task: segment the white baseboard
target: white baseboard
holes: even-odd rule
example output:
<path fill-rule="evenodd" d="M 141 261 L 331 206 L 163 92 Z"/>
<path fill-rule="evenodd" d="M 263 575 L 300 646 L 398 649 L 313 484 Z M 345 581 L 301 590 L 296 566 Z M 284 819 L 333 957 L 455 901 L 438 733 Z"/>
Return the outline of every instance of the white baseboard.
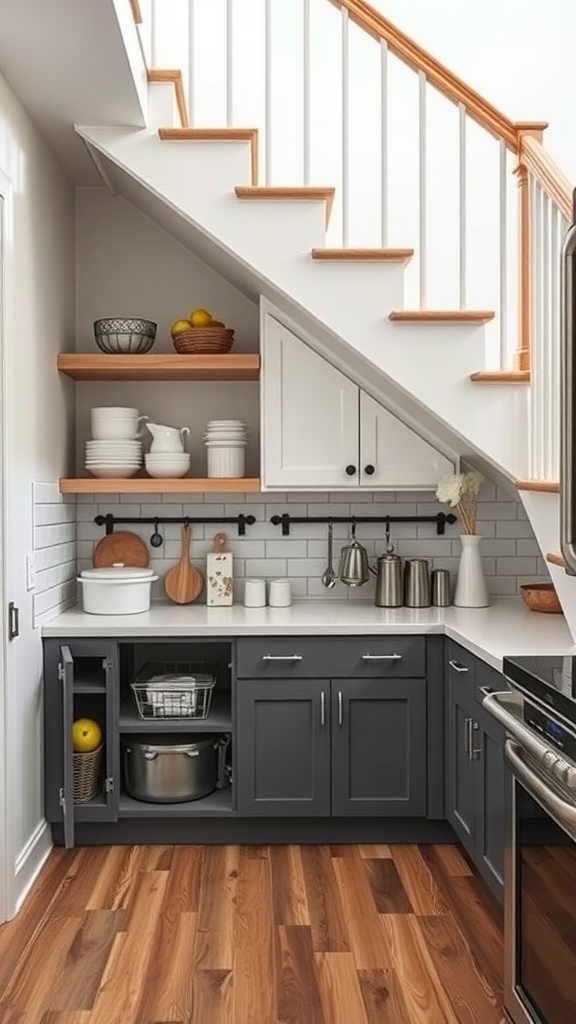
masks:
<path fill-rule="evenodd" d="M 15 880 L 14 884 L 15 902 L 15 912 L 20 908 L 50 853 L 53 847 L 50 825 L 43 819 L 38 825 L 17 857 L 15 865 Z"/>

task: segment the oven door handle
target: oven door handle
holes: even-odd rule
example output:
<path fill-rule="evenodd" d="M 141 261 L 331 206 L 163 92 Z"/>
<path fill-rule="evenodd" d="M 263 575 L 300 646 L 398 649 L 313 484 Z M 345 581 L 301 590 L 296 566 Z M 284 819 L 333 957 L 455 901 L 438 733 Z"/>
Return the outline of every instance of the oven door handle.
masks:
<path fill-rule="evenodd" d="M 522 747 L 510 739 L 506 739 L 504 749 L 504 758 L 516 777 L 524 786 L 527 790 L 556 821 L 566 831 L 574 838 L 576 835 L 576 808 L 559 797 L 526 763 L 521 757 Z"/>

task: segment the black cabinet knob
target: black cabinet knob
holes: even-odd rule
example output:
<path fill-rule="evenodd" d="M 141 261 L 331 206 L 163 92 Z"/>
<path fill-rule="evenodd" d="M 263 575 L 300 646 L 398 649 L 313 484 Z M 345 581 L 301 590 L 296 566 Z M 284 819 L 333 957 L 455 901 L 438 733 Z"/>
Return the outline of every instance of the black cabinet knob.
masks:
<path fill-rule="evenodd" d="M 375 470 L 375 466 L 371 464 L 367 464 L 369 465 L 366 465 L 364 470 L 365 474 L 369 475 L 369 476 L 374 474 Z"/>
<path fill-rule="evenodd" d="M 350 464 L 346 466 L 346 470 L 345 470 L 347 475 L 351 476 L 355 475 L 357 471 L 355 465 L 351 464 Z"/>

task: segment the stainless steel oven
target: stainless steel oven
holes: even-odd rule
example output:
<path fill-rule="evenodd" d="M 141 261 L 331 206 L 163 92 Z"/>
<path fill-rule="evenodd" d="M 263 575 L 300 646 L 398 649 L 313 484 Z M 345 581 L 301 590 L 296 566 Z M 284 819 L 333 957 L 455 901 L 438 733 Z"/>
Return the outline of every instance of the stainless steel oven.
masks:
<path fill-rule="evenodd" d="M 505 870 L 505 948 L 504 1007 L 513 1024 L 576 1024 L 576 704 L 572 696 L 572 659 L 550 659 L 549 674 L 555 685 L 549 686 L 539 665 L 539 677 L 530 679 L 526 664 L 536 659 L 504 659 L 504 670 L 515 690 L 487 695 L 483 706 L 506 727 L 505 760 L 508 769 L 506 784 L 507 794 Z M 570 662 L 570 683 L 561 671 Z"/>

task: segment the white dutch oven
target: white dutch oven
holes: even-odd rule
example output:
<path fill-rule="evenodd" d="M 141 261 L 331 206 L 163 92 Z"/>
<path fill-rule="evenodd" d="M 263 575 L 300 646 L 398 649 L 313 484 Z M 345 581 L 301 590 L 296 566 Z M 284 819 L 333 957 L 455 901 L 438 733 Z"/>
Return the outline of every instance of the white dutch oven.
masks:
<path fill-rule="evenodd" d="M 77 580 L 82 586 L 83 610 L 87 613 L 106 615 L 117 615 L 134 614 L 150 610 L 151 583 L 159 578 L 152 569 L 133 567 L 118 564 L 111 567 L 83 570 Z"/>

